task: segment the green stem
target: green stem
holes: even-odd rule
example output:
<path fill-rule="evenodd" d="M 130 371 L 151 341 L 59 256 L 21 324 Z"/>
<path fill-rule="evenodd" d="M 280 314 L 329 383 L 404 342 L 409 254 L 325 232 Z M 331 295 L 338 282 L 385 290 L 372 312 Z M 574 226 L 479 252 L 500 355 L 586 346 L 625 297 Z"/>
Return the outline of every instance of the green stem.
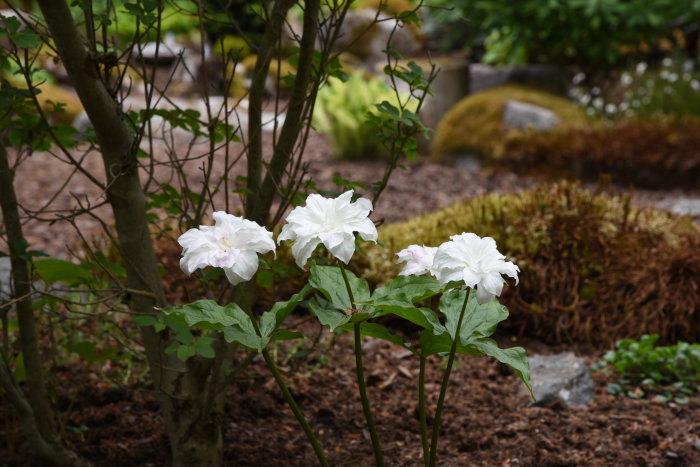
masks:
<path fill-rule="evenodd" d="M 418 388 L 418 405 L 420 424 L 420 430 L 424 461 L 425 466 L 427 467 L 430 459 L 430 452 L 429 447 L 427 426 L 426 411 L 425 388 L 425 379 L 426 355 L 420 355 L 420 360 Z"/>
<path fill-rule="evenodd" d="M 456 353 L 462 323 L 465 313 L 471 289 L 467 289 L 465 299 L 459 317 L 449 355 L 446 369 L 442 379 L 440 392 L 436 409 L 432 430 L 432 434 L 430 452 L 430 458 L 429 467 L 435 467 L 437 459 L 437 449 L 441 417 L 444 405 L 445 398 L 450 376 Z"/>
<path fill-rule="evenodd" d="M 371 411 L 371 407 L 367 393 L 362 356 L 362 346 L 361 323 L 359 321 L 354 324 L 354 347 L 356 367 L 356 373 L 359 391 L 364 415 L 374 451 L 375 461 L 376 466 L 385 466 L 381 445 Z M 347 289 L 352 309 L 356 308 L 355 302 L 346 272 L 342 262 L 338 261 L 341 273 Z"/>
<path fill-rule="evenodd" d="M 331 467 L 322 448 L 315 435 L 312 428 L 301 411 L 284 381 L 275 361 L 270 355 L 267 349 L 263 349 L 261 353 L 265 361 L 281 391 L 285 399 L 299 423 L 302 427 L 308 439 L 311 444 L 321 466 L 326 467 Z M 258 336 L 262 336 L 258 323 L 253 313 L 243 289 L 239 284 L 239 293 L 244 305 L 244 311 L 248 314 Z"/>

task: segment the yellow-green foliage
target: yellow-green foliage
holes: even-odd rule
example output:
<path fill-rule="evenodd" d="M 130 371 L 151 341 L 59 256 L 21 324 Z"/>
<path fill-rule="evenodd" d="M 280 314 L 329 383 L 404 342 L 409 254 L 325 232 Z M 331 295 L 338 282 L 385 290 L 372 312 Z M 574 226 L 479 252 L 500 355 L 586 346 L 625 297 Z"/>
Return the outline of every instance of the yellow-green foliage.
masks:
<path fill-rule="evenodd" d="M 455 105 L 441 120 L 436 129 L 437 134 L 433 141 L 431 152 L 433 159 L 439 161 L 447 161 L 450 153 L 461 151 L 473 152 L 490 159 L 498 159 L 503 153 L 504 146 L 509 137 L 522 134 L 524 130 L 507 129 L 501 124 L 507 100 L 516 100 L 546 108 L 555 113 L 561 121 L 559 128 L 586 128 L 591 124 L 585 112 L 572 102 L 564 98 L 542 91 L 518 85 L 505 85 L 468 96 Z"/>
<path fill-rule="evenodd" d="M 234 60 L 241 60 L 250 55 L 251 53 L 251 48 L 245 40 L 236 36 L 224 36 L 218 40 L 214 48 L 214 52 L 218 55 L 225 57 L 229 57 Z M 221 53 L 223 48 L 223 54 Z"/>
<path fill-rule="evenodd" d="M 366 78 L 364 72 L 356 71 L 351 74 L 345 82 L 335 78 L 330 78 L 327 84 L 319 90 L 313 116 L 313 124 L 315 129 L 328 137 L 336 157 L 348 159 L 370 158 L 384 155 L 385 151 L 376 135 L 376 129 L 366 123 L 368 112 L 379 115 L 375 105 L 387 101 L 398 108 L 396 93 L 380 79 L 375 77 Z M 415 111 L 414 101 L 408 110 Z"/>
<path fill-rule="evenodd" d="M 41 108 L 54 122 L 62 124 L 70 125 L 74 120 L 83 110 L 83 108 L 77 95 L 49 82 L 45 82 L 37 87 L 41 92 L 37 95 L 37 99 Z M 22 80 L 15 76 L 4 76 L 12 85 L 23 89 L 27 88 L 26 83 Z M 56 104 L 63 104 L 61 107 L 62 111 L 57 111 Z"/>
<path fill-rule="evenodd" d="M 598 345 L 609 345 L 619 338 L 636 337 L 645 333 L 659 333 L 666 342 L 676 339 L 690 340 L 700 338 L 700 296 L 697 292 L 697 278 L 700 273 L 700 232 L 688 217 L 679 217 L 655 209 L 633 207 L 625 197 L 594 194 L 573 183 L 562 182 L 511 195 L 493 195 L 461 202 L 431 214 L 383 227 L 378 231 L 381 245 L 367 248 L 365 269 L 358 272 L 374 283 L 385 283 L 395 276 L 402 266 L 395 264 L 395 253 L 411 244 L 438 246 L 453 235 L 468 231 L 496 239 L 500 251 L 516 262 L 521 270 L 519 286 L 507 288 L 503 300 L 513 314 L 513 326 L 535 337 L 552 342 L 572 341 Z"/>

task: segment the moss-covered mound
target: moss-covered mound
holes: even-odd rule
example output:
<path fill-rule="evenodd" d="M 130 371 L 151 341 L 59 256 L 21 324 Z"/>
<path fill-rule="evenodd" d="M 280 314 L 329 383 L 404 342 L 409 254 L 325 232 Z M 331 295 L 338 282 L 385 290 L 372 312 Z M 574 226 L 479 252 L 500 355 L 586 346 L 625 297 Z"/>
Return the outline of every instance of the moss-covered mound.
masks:
<path fill-rule="evenodd" d="M 378 236 L 384 245 L 367 250 L 368 263 L 362 275 L 375 282 L 384 282 L 399 271 L 393 254 L 411 244 L 439 245 L 453 235 L 466 231 L 495 238 L 500 250 L 521 267 L 520 285 L 506 288 L 502 299 L 513 315 L 508 321 L 512 330 L 550 342 L 572 342 L 604 347 L 621 338 L 637 337 L 645 333 L 659 333 L 667 343 L 678 340 L 697 341 L 700 337 L 700 233 L 689 218 L 676 216 L 653 209 L 641 209 L 630 206 L 628 198 L 592 194 L 573 183 L 561 182 L 510 196 L 492 195 L 458 203 L 435 213 L 381 228 Z"/>
<path fill-rule="evenodd" d="M 559 128 L 588 128 L 590 124 L 585 112 L 572 102 L 566 99 L 543 91 L 516 85 L 505 85 L 468 96 L 457 103 L 443 118 L 438 125 L 431 149 L 431 155 L 434 160 L 443 162 L 449 160 L 450 153 L 463 151 L 477 154 L 487 159 L 499 159 L 504 153 L 504 145 L 508 139 L 524 133 L 525 131 L 505 128 L 502 124 L 503 115 L 507 101 L 514 100 L 536 105 L 552 111 L 560 120 Z"/>
<path fill-rule="evenodd" d="M 609 128 L 587 129 L 570 129 L 566 131 L 555 131 L 548 134 L 531 132 L 512 138 L 506 142 L 503 161 L 517 170 L 562 171 L 580 178 L 597 178 L 602 174 L 610 174 L 615 182 L 655 188 L 682 187 L 696 188 L 700 179 L 700 121 L 676 122 L 647 122 L 631 121 Z"/>

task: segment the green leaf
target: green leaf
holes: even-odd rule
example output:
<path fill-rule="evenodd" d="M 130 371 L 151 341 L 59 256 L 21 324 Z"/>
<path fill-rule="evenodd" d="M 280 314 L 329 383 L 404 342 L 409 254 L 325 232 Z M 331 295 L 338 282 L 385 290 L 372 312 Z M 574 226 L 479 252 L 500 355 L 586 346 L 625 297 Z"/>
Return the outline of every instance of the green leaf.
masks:
<path fill-rule="evenodd" d="M 351 315 L 346 315 L 330 307 L 331 304 L 325 300 L 317 297 L 309 302 L 309 308 L 312 314 L 318 318 L 322 325 L 326 325 L 329 326 L 331 331 L 340 326 L 341 326 L 349 321 Z"/>
<path fill-rule="evenodd" d="M 360 326 L 362 335 L 368 336 L 384 340 L 398 345 L 410 351 L 415 354 L 417 353 L 415 348 L 409 343 L 404 341 L 404 339 L 397 335 L 391 333 L 384 327 L 376 323 L 363 322 Z M 342 329 L 349 332 L 354 332 L 354 326 L 348 323 L 340 327 Z"/>
<path fill-rule="evenodd" d="M 238 326 L 230 326 L 221 329 L 227 342 L 237 342 L 248 348 L 260 351 L 265 347 L 266 343 L 253 331 L 245 330 Z"/>
<path fill-rule="evenodd" d="M 343 310 L 347 310 L 351 309 L 351 305 L 348 293 L 340 268 L 336 267 L 315 265 L 311 269 L 309 284 L 316 289 L 322 292 L 325 297 L 337 308 Z M 357 277 L 350 271 L 346 271 L 346 275 L 356 303 L 367 301 L 370 297 L 369 286 L 366 280 Z"/>
<path fill-rule="evenodd" d="M 301 332 L 291 331 L 284 329 L 278 329 L 273 332 L 271 336 L 270 341 L 292 340 L 299 339 L 303 339 L 304 335 Z"/>
<path fill-rule="evenodd" d="M 452 341 L 450 335 L 445 332 L 436 334 L 427 329 L 420 333 L 419 337 L 421 350 L 420 353 L 425 356 L 437 354 L 447 354 L 451 351 Z M 477 350 L 472 346 L 465 346 L 457 344 L 456 354 L 457 353 L 465 355 L 478 356 L 483 354 Z"/>
<path fill-rule="evenodd" d="M 9 34 L 14 34 L 20 29 L 21 23 L 16 17 L 12 16 L 2 17 L 2 21 Z"/>
<path fill-rule="evenodd" d="M 194 347 L 196 351 L 196 353 L 205 358 L 215 358 L 215 352 L 211 345 L 214 340 L 208 337 L 204 336 L 196 340 Z"/>
<path fill-rule="evenodd" d="M 513 369 L 523 382 L 534 399 L 530 378 L 530 369 L 525 349 L 518 347 L 514 347 L 503 349 L 499 348 L 497 344 L 494 340 L 484 337 L 480 337 L 470 341 L 469 344 L 472 345 L 482 353 L 495 358 L 500 362 L 507 365 Z"/>
<path fill-rule="evenodd" d="M 427 277 L 405 276 L 399 276 L 388 284 L 375 290 L 370 300 L 361 303 L 362 305 L 378 309 L 380 313 L 375 316 L 391 314 L 398 316 L 424 328 L 432 328 L 437 321 L 431 319 L 434 315 L 431 309 L 423 308 L 416 308 L 414 303 L 428 298 L 442 291 L 443 287 L 437 280 Z"/>
<path fill-rule="evenodd" d="M 228 304 L 224 307 L 211 300 L 200 300 L 190 304 L 165 308 L 161 309 L 163 313 L 169 316 L 176 315 L 182 318 L 188 326 L 206 330 L 218 330 L 228 326 L 238 325 L 247 330 L 254 330 L 250 317 L 235 303 Z"/>
<path fill-rule="evenodd" d="M 48 284 L 60 282 L 69 285 L 83 284 L 88 282 L 92 275 L 92 271 L 88 267 L 64 260 L 51 258 L 49 259 L 34 260 L 34 264 L 35 272 Z"/>
<path fill-rule="evenodd" d="M 66 349 L 71 352 L 78 354 L 83 359 L 90 363 L 100 362 L 101 361 L 112 361 L 127 358 L 127 355 L 118 355 L 119 350 L 113 346 L 108 347 L 100 351 L 98 351 L 95 343 L 87 341 L 77 341 L 66 345 Z"/>
<path fill-rule="evenodd" d="M 295 294 L 288 300 L 284 302 L 276 302 L 271 309 L 262 314 L 260 321 L 260 325 L 261 333 L 264 338 L 269 338 L 276 329 L 283 324 L 287 317 L 305 298 L 313 289 L 308 283 L 302 290 Z"/>
<path fill-rule="evenodd" d="M 196 351 L 194 347 L 192 346 L 186 345 L 182 345 L 177 348 L 177 357 L 184 362 L 186 361 L 191 357 L 195 355 Z"/>
<path fill-rule="evenodd" d="M 23 48 L 34 48 L 38 47 L 39 43 L 39 36 L 34 32 L 28 29 L 23 29 L 11 37 L 11 41 L 18 47 Z"/>
<path fill-rule="evenodd" d="M 498 324 L 508 317 L 508 313 L 507 309 L 495 300 L 482 305 L 478 304 L 475 293 L 471 292 L 463 320 L 460 332 L 461 343 L 465 345 L 474 333 L 483 336 L 490 336 L 495 330 Z M 450 336 L 454 336 L 456 332 L 456 328 L 467 291 L 463 290 L 453 290 L 446 293 L 441 297 L 440 304 L 440 310 L 446 315 L 446 321 L 445 326 Z"/>
<path fill-rule="evenodd" d="M 140 327 L 147 326 L 154 326 L 158 323 L 158 319 L 154 316 L 150 315 L 144 315 L 140 316 L 137 316 L 133 318 L 134 323 L 138 326 Z"/>

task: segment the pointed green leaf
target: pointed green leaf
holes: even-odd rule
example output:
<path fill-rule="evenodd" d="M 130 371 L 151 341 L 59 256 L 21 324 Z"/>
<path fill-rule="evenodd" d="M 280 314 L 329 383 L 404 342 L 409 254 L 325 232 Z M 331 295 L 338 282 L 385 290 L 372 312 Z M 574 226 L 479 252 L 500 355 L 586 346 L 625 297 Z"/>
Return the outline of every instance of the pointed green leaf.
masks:
<path fill-rule="evenodd" d="M 309 302 L 309 308 L 312 314 L 318 318 L 322 325 L 326 325 L 329 326 L 331 331 L 340 326 L 346 323 L 350 320 L 350 315 L 346 315 L 332 308 L 330 303 L 327 301 L 316 297 Z"/>
<path fill-rule="evenodd" d="M 239 325 L 246 330 L 254 330 L 250 317 L 235 303 L 228 304 L 224 307 L 211 300 L 200 300 L 186 305 L 163 308 L 162 311 L 165 315 L 170 316 L 176 315 L 182 318 L 188 326 L 206 330 L 218 330 L 227 326 Z"/>
<path fill-rule="evenodd" d="M 475 333 L 484 336 L 490 336 L 495 330 L 498 324 L 508 317 L 508 311 L 497 300 L 481 305 L 476 301 L 476 294 L 472 291 L 470 295 L 460 332 L 461 341 L 464 343 Z M 450 336 L 454 336 L 456 332 L 456 328 L 467 291 L 463 290 L 453 290 L 443 295 L 440 302 L 440 310 L 446 315 L 446 321 L 445 326 Z"/>
<path fill-rule="evenodd" d="M 269 338 L 276 329 L 283 324 L 288 315 L 299 305 L 313 289 L 308 283 L 301 291 L 295 294 L 288 300 L 284 302 L 276 302 L 271 309 L 262 314 L 260 321 L 260 326 L 263 337 Z"/>
<path fill-rule="evenodd" d="M 340 268 L 336 267 L 315 265 L 311 269 L 309 284 L 316 289 L 322 292 L 325 297 L 338 309 L 346 310 L 351 308 L 351 305 L 348 293 Z M 346 271 L 346 275 L 356 303 L 367 301 L 370 297 L 369 286 L 366 280 L 357 277 L 350 271 Z"/>
<path fill-rule="evenodd" d="M 42 259 L 34 261 L 35 272 L 48 284 L 60 282 L 69 285 L 74 285 L 87 282 L 92 275 L 90 269 L 81 265 L 69 261 L 52 258 L 47 259 Z"/>
<path fill-rule="evenodd" d="M 291 331 L 284 329 L 278 329 L 272 333 L 270 341 L 289 340 L 302 339 L 305 337 L 301 332 Z"/>
<path fill-rule="evenodd" d="M 224 337 L 227 342 L 237 342 L 248 348 L 260 351 L 264 348 L 266 344 L 254 331 L 244 330 L 238 326 L 231 326 L 220 329 L 224 333 Z"/>
<path fill-rule="evenodd" d="M 415 354 L 417 353 L 415 348 L 409 343 L 405 342 L 403 338 L 390 332 L 384 327 L 376 323 L 363 322 L 360 326 L 362 335 L 368 336 L 384 340 L 398 345 L 410 351 Z M 349 332 L 354 332 L 354 326 L 350 324 L 345 324 L 340 328 Z"/>
<path fill-rule="evenodd" d="M 502 363 L 507 365 L 513 369 L 523 382 L 534 399 L 531 385 L 529 364 L 525 350 L 520 347 L 515 347 L 503 349 L 499 348 L 497 344 L 494 340 L 484 337 L 479 337 L 468 342 L 482 353 L 495 358 Z"/>

